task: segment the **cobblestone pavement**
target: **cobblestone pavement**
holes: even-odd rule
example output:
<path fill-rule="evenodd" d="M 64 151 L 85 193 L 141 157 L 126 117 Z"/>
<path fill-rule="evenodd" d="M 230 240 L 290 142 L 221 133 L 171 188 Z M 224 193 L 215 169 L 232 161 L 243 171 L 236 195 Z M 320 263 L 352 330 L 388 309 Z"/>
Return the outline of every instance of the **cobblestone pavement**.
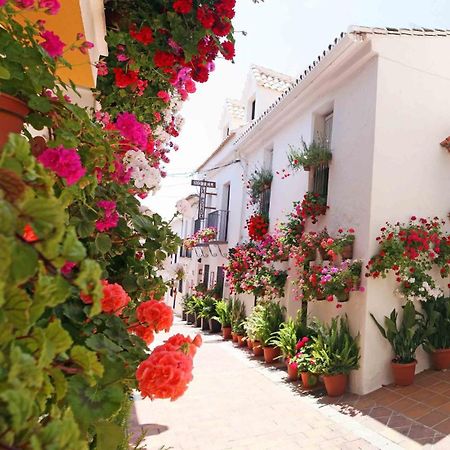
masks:
<path fill-rule="evenodd" d="M 286 372 L 275 366 L 268 366 L 254 357 L 245 349 L 237 348 L 230 341 L 224 342 L 219 335 L 209 335 L 205 333 L 203 337 L 204 343 L 195 356 L 194 380 L 183 397 L 174 402 L 160 400 L 136 399 L 132 430 L 138 430 L 142 425 L 147 432 L 145 445 L 148 450 L 168 449 L 179 450 L 229 450 L 352 449 L 408 449 L 423 448 L 450 449 L 450 436 L 433 430 L 428 435 L 423 430 L 424 425 L 413 421 L 405 425 L 404 420 L 411 420 L 396 410 L 392 411 L 386 404 L 385 396 L 379 394 L 361 397 L 349 395 L 333 402 L 319 392 L 312 394 L 302 393 L 297 383 L 287 383 Z M 177 320 L 171 332 L 195 335 L 196 329 Z M 424 444 L 424 432 L 434 444 Z M 164 340 L 168 336 L 160 335 L 159 339 Z M 391 422 L 391 427 L 384 424 Z"/>

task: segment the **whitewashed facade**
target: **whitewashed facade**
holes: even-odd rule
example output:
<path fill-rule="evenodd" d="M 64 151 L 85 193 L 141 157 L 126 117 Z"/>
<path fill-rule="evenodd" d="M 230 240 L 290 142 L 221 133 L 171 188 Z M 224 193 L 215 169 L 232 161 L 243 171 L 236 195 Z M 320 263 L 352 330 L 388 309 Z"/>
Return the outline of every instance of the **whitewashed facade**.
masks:
<path fill-rule="evenodd" d="M 439 30 L 416 30 L 354 27 L 341 35 L 297 81 L 253 65 L 240 100 L 227 102 L 220 126 L 225 140 L 198 169 L 195 178 L 216 181 L 216 196 L 209 196 L 208 205 L 228 215 L 225 239 L 213 249 L 203 248 L 196 255 L 197 282 L 208 265 L 209 285 L 214 282 L 212 274 L 225 263 L 228 249 L 247 239 L 245 220 L 253 211 L 247 209 L 246 180 L 256 167 L 270 168 L 274 173 L 270 201 L 270 230 L 291 211 L 293 202 L 302 199 L 305 192 L 311 189 L 312 173 L 300 171 L 284 179 L 277 174 L 288 168 L 287 153 L 290 145 L 299 146 L 302 138 L 308 143 L 318 134 L 329 138 L 333 157 L 329 170 L 328 191 L 329 210 L 311 229 L 321 229 L 326 226 L 332 235 L 340 228 L 354 228 L 356 232 L 354 256 L 366 262 L 376 251 L 376 236 L 385 222 L 407 221 L 411 215 L 447 217 L 450 204 L 450 155 L 438 143 L 450 133 L 450 123 L 447 110 L 450 99 L 450 61 L 446 56 L 450 51 L 450 32 Z M 393 294 L 395 286 L 392 280 L 363 279 L 364 293 L 352 293 L 349 301 L 339 310 L 327 302 L 310 302 L 309 312 L 325 321 L 338 314 L 348 313 L 353 332 L 360 333 L 361 368 L 351 375 L 350 390 L 361 395 L 392 381 L 390 370 L 391 350 L 369 317 L 370 312 L 381 318 L 403 302 Z M 300 306 L 292 297 L 291 280 L 288 280 L 284 302 L 290 315 L 294 314 Z M 418 372 L 428 367 L 428 357 L 423 351 L 418 351 Z M 249 313 L 253 305 L 254 297 L 242 295 Z M 224 295 L 229 292 L 225 284 Z"/>

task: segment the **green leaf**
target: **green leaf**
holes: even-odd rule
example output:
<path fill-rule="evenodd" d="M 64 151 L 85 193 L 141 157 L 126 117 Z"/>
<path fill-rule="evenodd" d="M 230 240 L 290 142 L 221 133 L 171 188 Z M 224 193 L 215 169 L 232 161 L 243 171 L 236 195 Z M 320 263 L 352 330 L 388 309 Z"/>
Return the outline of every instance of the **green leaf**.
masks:
<path fill-rule="evenodd" d="M 49 373 L 52 379 L 55 390 L 56 396 L 57 401 L 58 401 L 64 398 L 67 392 L 68 387 L 68 383 L 66 378 L 61 370 L 56 368 L 50 368 Z"/>
<path fill-rule="evenodd" d="M 13 326 L 19 330 L 26 330 L 29 326 L 29 309 L 32 302 L 26 292 L 16 287 L 9 287 L 4 294 L 4 298 L 5 302 L 2 308 L 8 322 L 10 322 Z"/>
<path fill-rule="evenodd" d="M 104 335 L 100 334 L 97 334 L 90 337 L 86 340 L 86 345 L 93 350 L 100 353 L 117 353 L 122 352 L 123 348 L 113 342 Z"/>
<path fill-rule="evenodd" d="M 123 442 L 124 438 L 124 432 L 123 428 L 116 424 L 109 422 L 102 422 L 97 423 L 95 427 L 97 435 L 97 439 L 96 446 L 97 450 L 116 450 L 121 443 Z"/>
<path fill-rule="evenodd" d="M 95 240 L 95 244 L 98 251 L 103 254 L 106 253 L 111 250 L 112 244 L 110 237 L 106 234 L 104 233 L 100 233 L 102 234 L 98 234 Z"/>
<path fill-rule="evenodd" d="M 69 389 L 67 397 L 78 422 L 83 429 L 87 429 L 91 424 L 101 420 L 107 420 L 120 409 L 124 398 L 124 392 L 120 385 L 99 386 L 91 387 L 86 383 L 80 375 L 74 375 L 69 382 Z"/>
<path fill-rule="evenodd" d="M 103 296 L 103 288 L 100 280 L 102 271 L 98 263 L 90 259 L 86 259 L 81 264 L 79 274 L 74 283 L 79 287 L 82 292 L 91 296 L 93 301 L 90 313 L 91 317 L 101 312 L 101 300 Z"/>
<path fill-rule="evenodd" d="M 44 96 L 32 95 L 28 101 L 28 105 L 30 109 L 38 111 L 44 113 L 48 113 L 52 108 L 52 104 L 49 98 Z"/>
<path fill-rule="evenodd" d="M 62 251 L 61 255 L 68 261 L 74 262 L 78 262 L 83 260 L 86 256 L 86 250 L 82 243 L 78 239 L 74 228 L 70 227 L 67 231 L 63 244 Z"/>
<path fill-rule="evenodd" d="M 104 369 L 102 365 L 98 360 L 97 354 L 89 350 L 82 346 L 76 345 L 71 349 L 70 355 L 73 361 L 78 365 L 83 368 L 84 374 L 88 377 L 95 377 L 93 376 L 102 377 Z"/>
<path fill-rule="evenodd" d="M 22 210 L 22 214 L 29 217 L 32 221 L 33 227 L 38 235 L 41 237 L 46 237 L 52 233 L 53 233 L 55 228 L 59 228 L 63 226 L 65 217 L 64 210 L 58 200 L 54 198 L 33 198 L 24 203 Z"/>
<path fill-rule="evenodd" d="M 6 403 L 6 408 L 11 417 L 12 422 L 15 432 L 19 431 L 27 427 L 27 419 L 32 415 L 34 397 L 32 393 L 26 389 L 22 389 L 18 390 L 6 390 L 0 394 L 0 399 Z"/>
<path fill-rule="evenodd" d="M 17 285 L 24 283 L 35 274 L 37 270 L 38 254 L 32 245 L 17 241 L 15 241 L 11 254 L 11 278 L 13 283 Z"/>
<path fill-rule="evenodd" d="M 8 69 L 3 66 L 0 66 L 0 79 L 9 80 L 11 76 L 11 75 Z"/>

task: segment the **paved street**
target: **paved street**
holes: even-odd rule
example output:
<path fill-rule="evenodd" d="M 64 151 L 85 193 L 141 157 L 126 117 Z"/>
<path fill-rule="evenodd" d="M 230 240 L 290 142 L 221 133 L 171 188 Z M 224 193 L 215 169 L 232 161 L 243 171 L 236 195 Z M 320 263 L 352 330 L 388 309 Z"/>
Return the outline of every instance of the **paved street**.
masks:
<path fill-rule="evenodd" d="M 345 408 L 339 408 L 322 397 L 301 393 L 298 384 L 286 382 L 286 372 L 275 367 L 268 367 L 258 359 L 254 359 L 247 350 L 237 348 L 230 342 L 223 342 L 220 336 L 203 334 L 203 344 L 195 359 L 194 379 L 185 395 L 175 402 L 157 400 L 153 402 L 147 399 L 135 401 L 136 411 L 134 429 L 141 425 L 147 428 L 146 449 L 157 450 L 164 446 L 176 450 L 256 450 L 271 449 L 275 450 L 302 449 L 402 449 L 427 448 L 450 449 L 450 436 L 441 433 L 432 435 L 434 445 L 421 443 L 420 439 L 413 440 L 377 419 L 368 415 L 366 397 L 359 397 L 359 403 L 367 408 L 352 408 L 351 413 Z M 171 330 L 171 334 L 182 333 L 193 335 L 199 330 L 178 321 Z M 424 432 L 429 431 L 421 425 L 413 423 L 407 426 Z M 404 417 L 396 413 L 389 420 L 393 423 Z M 371 407 L 371 412 L 380 413 L 383 408 Z M 168 336 L 160 335 L 159 339 L 164 340 Z"/>

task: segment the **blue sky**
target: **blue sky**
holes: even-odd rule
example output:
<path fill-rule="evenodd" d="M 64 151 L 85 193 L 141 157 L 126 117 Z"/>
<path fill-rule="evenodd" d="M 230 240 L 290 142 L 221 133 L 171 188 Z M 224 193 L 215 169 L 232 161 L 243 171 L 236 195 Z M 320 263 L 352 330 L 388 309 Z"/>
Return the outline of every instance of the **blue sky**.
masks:
<path fill-rule="evenodd" d="M 182 113 L 186 123 L 178 140 L 180 150 L 172 155 L 172 159 L 168 167 L 168 176 L 155 196 L 145 202 L 154 211 L 168 217 L 173 213 L 175 201 L 195 191 L 190 186 L 190 178 L 184 175 L 194 170 L 218 146 L 221 137 L 218 126 L 225 98 L 239 98 L 251 64 L 258 64 L 297 77 L 342 31 L 346 31 L 349 25 L 444 28 L 450 28 L 450 1 L 446 0 L 267 0 L 263 3 L 255 4 L 250 0 L 237 0 L 236 16 L 234 22 L 236 31 L 246 30 L 247 36 L 236 33 L 236 56 L 234 64 L 223 60 L 217 61 L 216 70 L 205 85 L 198 85 L 198 90 L 183 107 Z"/>

